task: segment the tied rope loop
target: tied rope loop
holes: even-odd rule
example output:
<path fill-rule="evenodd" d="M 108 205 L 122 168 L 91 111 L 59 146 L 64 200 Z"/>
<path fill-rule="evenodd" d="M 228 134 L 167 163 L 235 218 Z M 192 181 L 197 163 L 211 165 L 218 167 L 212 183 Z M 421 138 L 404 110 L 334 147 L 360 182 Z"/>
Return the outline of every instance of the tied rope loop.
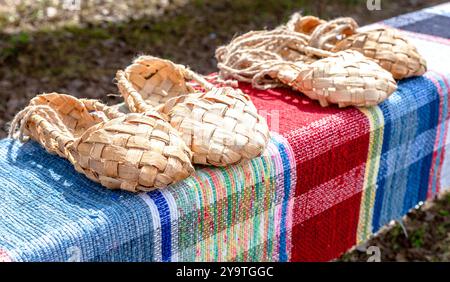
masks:
<path fill-rule="evenodd" d="M 231 79 L 240 81 L 250 83 L 256 88 L 261 89 L 265 89 L 286 86 L 276 78 L 277 69 L 284 64 L 292 63 L 308 65 L 318 59 L 331 56 L 334 53 L 309 46 L 308 47 L 309 36 L 286 28 L 281 27 L 274 30 L 268 31 L 251 31 L 232 40 L 228 45 L 219 47 L 216 51 L 215 55 L 218 61 L 219 75 L 219 82 Z"/>
<path fill-rule="evenodd" d="M 50 105 L 35 104 L 39 98 L 35 98 L 36 100 L 19 112 L 14 118 L 11 123 L 8 136 L 17 139 L 22 142 L 27 142 L 30 138 L 32 134 L 28 128 L 30 122 L 34 122 L 36 128 L 40 127 L 42 131 L 41 136 L 38 137 L 42 143 L 43 141 L 49 150 L 65 156 L 67 155 L 67 145 L 71 143 L 70 141 L 73 136 L 72 130 L 68 128 L 67 123 L 62 120 L 60 115 Z M 77 103 L 83 108 L 90 112 L 91 117 L 101 122 L 106 122 L 110 120 L 125 115 L 112 108 L 107 106 L 94 99 L 80 99 Z"/>
<path fill-rule="evenodd" d="M 343 36 L 346 35 L 354 34 L 358 26 L 356 22 L 351 18 L 338 18 L 333 20 L 319 25 L 315 28 L 310 37 L 308 44 L 312 47 L 326 50 L 330 50 L 334 47 L 334 43 L 338 40 L 342 39 Z"/>
<path fill-rule="evenodd" d="M 202 87 L 207 91 L 209 91 L 214 87 L 212 83 L 208 82 L 202 75 L 200 75 L 193 71 L 183 66 L 181 66 L 184 70 L 186 72 L 186 76 L 187 78 L 195 81 Z"/>
<path fill-rule="evenodd" d="M 279 28 L 297 32 L 308 36 L 308 45 L 312 47 L 327 50 L 331 50 L 337 41 L 343 39 L 343 37 L 356 33 L 358 26 L 355 20 L 349 17 L 345 17 L 337 18 L 328 22 L 312 16 L 306 16 L 302 17 L 300 13 L 294 13 L 286 24 L 279 27 Z"/>
<path fill-rule="evenodd" d="M 11 122 L 8 137 L 12 138 L 16 138 L 22 142 L 27 142 L 29 139 L 29 133 L 27 129 L 27 124 L 31 119 L 34 114 L 40 114 L 45 116 L 48 120 L 53 120 L 60 126 L 62 131 L 66 133 L 68 130 L 64 124 L 53 109 L 47 105 L 31 105 L 26 107 L 17 114 Z"/>
<path fill-rule="evenodd" d="M 90 113 L 98 116 L 105 122 L 110 120 L 116 118 L 123 116 L 125 114 L 120 112 L 115 108 L 107 106 L 97 100 L 93 99 L 79 99 L 80 103 L 89 111 L 93 113 Z"/>

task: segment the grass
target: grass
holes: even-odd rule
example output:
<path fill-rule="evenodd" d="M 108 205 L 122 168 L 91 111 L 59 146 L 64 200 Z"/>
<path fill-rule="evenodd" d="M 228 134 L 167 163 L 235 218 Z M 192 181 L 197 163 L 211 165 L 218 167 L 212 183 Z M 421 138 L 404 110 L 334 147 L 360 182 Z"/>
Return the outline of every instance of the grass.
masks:
<path fill-rule="evenodd" d="M 411 211 L 402 221 L 406 232 L 398 222 L 392 226 L 384 230 L 379 234 L 368 241 L 365 245 L 370 246 L 378 246 L 381 250 L 381 261 L 450 261 L 450 222 L 449 218 L 450 212 L 450 192 L 447 192 L 432 202 L 428 202 L 416 210 Z M 356 249 L 341 256 L 340 261 L 366 261 L 368 256 L 363 250 Z"/>
<path fill-rule="evenodd" d="M 424 243 L 425 230 L 423 226 L 421 226 L 414 230 L 410 239 L 412 246 L 416 247 L 414 248 L 419 248 L 423 247 Z"/>

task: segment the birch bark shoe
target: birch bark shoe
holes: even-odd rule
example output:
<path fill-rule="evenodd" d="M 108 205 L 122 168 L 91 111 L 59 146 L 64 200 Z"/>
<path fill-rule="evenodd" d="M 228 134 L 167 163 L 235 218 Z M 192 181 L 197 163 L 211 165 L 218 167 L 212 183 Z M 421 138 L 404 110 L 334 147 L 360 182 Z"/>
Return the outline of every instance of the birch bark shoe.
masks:
<path fill-rule="evenodd" d="M 388 96 L 396 90 L 397 86 L 391 74 L 378 66 L 375 62 L 366 58 L 361 54 L 355 51 L 349 50 L 336 53 L 326 58 L 321 59 L 309 65 L 286 64 L 276 71 L 276 75 L 277 79 L 297 90 L 303 93 L 312 99 L 318 100 L 322 107 L 331 104 L 338 104 L 339 107 L 354 106 L 369 106 L 376 105 L 388 98 Z"/>
<path fill-rule="evenodd" d="M 401 79 L 409 77 L 422 75 L 426 72 L 427 68 L 426 62 L 423 57 L 419 54 L 415 46 L 410 43 L 407 39 L 394 29 L 378 29 L 365 32 L 361 32 L 346 38 L 338 42 L 332 50 L 334 53 L 343 50 L 355 50 L 372 59 L 385 69 L 392 73 L 394 79 Z"/>
<path fill-rule="evenodd" d="M 309 16 L 301 17 L 298 13 L 293 15 L 285 27 L 289 30 L 295 31 L 309 36 L 308 43 L 309 46 L 335 52 L 346 50 L 355 50 L 372 59 L 382 67 L 391 73 L 395 79 L 401 79 L 409 77 L 423 75 L 427 68 L 425 59 L 418 52 L 416 48 L 408 39 L 393 28 L 379 28 L 362 32 L 358 31 L 358 26 L 354 20 L 350 18 L 338 18 L 327 22 L 318 18 Z"/>
<path fill-rule="evenodd" d="M 240 90 L 229 87 L 218 87 L 204 93 L 191 94 L 173 98 L 160 107 L 159 110 L 168 116 L 172 126 L 179 131 L 183 139 L 193 152 L 193 162 L 197 164 L 220 166 L 226 166 L 257 157 L 265 149 L 269 139 L 269 131 L 266 120 L 258 114 L 256 109 L 249 97 Z"/>
<path fill-rule="evenodd" d="M 141 56 L 137 58 L 124 70 L 123 75 L 132 85 L 134 89 L 138 92 L 148 105 L 152 106 L 156 106 L 167 101 L 170 98 L 194 92 L 194 89 L 187 83 L 190 79 L 188 70 L 181 65 L 177 65 L 170 61 L 150 56 Z M 130 109 L 136 111 L 134 104 L 126 104 Z M 126 100 L 126 103 L 131 101 Z"/>

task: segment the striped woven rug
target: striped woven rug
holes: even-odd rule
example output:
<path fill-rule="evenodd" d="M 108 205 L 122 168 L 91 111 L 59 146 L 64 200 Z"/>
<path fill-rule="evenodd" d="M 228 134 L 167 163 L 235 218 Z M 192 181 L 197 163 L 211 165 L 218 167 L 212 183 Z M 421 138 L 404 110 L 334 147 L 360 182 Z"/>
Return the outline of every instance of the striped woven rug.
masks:
<path fill-rule="evenodd" d="M 445 4 L 374 24 L 397 27 L 408 36 L 427 60 L 430 71 L 423 76 L 400 81 L 398 90 L 381 105 L 367 109 L 322 107 L 302 95 L 286 90 L 257 91 L 242 83 L 240 87 L 251 96 L 260 113 L 267 117 L 272 133 L 270 144 L 263 155 L 246 163 L 225 168 L 203 168 L 184 181 L 162 190 L 136 195 L 125 192 L 108 191 L 77 173 L 67 161 L 47 153 L 35 142 L 22 144 L 8 139 L 0 140 L 0 261 L 327 261 L 335 258 L 356 244 L 363 242 L 392 220 L 399 219 L 418 204 L 432 198 L 450 186 L 450 140 L 449 127 L 450 35 L 446 27 L 450 26 L 450 4 Z"/>

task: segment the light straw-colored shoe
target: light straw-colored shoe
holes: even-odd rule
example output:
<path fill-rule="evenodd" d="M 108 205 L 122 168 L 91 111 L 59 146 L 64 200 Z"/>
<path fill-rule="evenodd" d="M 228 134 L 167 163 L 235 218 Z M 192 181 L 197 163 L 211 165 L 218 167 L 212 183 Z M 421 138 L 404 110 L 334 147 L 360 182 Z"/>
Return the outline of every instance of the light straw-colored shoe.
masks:
<path fill-rule="evenodd" d="M 346 50 L 355 50 L 372 59 L 382 67 L 391 73 L 395 79 L 401 79 L 413 76 L 423 75 L 426 71 L 426 62 L 423 57 L 419 54 L 416 48 L 408 39 L 393 28 L 377 28 L 372 30 L 362 31 L 358 31 L 358 26 L 352 18 L 338 18 L 327 22 L 318 18 L 310 16 L 301 17 L 299 13 L 292 15 L 290 20 L 286 25 L 287 29 L 307 35 L 309 46 L 335 52 Z"/>

